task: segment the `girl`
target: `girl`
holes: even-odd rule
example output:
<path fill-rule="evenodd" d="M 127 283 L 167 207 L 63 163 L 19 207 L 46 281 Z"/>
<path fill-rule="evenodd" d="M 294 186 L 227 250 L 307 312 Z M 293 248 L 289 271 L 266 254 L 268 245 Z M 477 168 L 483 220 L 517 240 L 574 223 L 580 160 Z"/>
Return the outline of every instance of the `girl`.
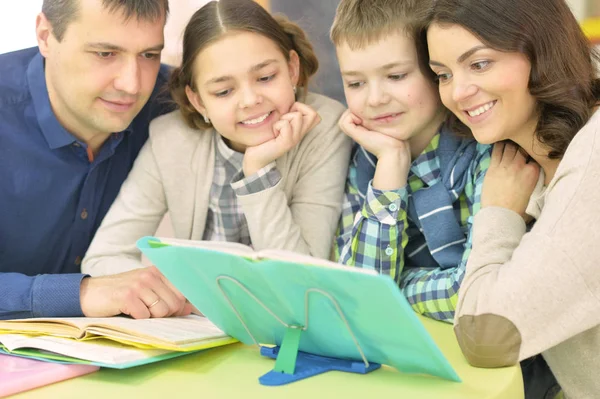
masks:
<path fill-rule="evenodd" d="M 438 0 L 433 8 L 427 35 L 431 66 L 438 77 L 442 101 L 455 115 L 455 128 L 471 132 L 480 143 L 496 143 L 482 193 L 482 210 L 475 216 L 473 245 L 459 299 L 454 330 L 465 355 L 472 364 L 484 367 L 497 367 L 514 364 L 522 359 L 541 353 L 554 373 L 568 398 L 597 398 L 600 387 L 597 371 L 600 367 L 600 280 L 597 268 L 600 252 L 593 230 L 600 221 L 600 87 L 592 49 L 564 0 L 498 0 L 491 2 L 464 0 Z M 530 232 L 526 233 L 526 222 L 532 217 L 537 220 Z"/>
<path fill-rule="evenodd" d="M 150 126 L 150 135 L 118 197 L 100 227 L 83 262 L 82 271 L 95 276 L 117 273 L 141 267 L 140 254 L 135 245 L 137 238 L 154 233 L 165 213 L 169 211 L 175 236 L 182 239 L 231 241 L 251 245 L 256 249 L 272 248 L 289 250 L 324 258 L 328 257 L 340 210 L 343 187 L 351 145 L 336 125 L 344 108 L 338 102 L 306 91 L 309 78 L 317 71 L 318 62 L 306 37 L 299 27 L 284 18 L 275 18 L 252 0 L 211 1 L 195 13 L 185 29 L 182 66 L 174 70 L 170 82 L 170 90 L 180 109 L 155 120 Z M 159 293 L 150 292 L 145 301 L 152 317 L 162 317 L 172 313 Z"/>

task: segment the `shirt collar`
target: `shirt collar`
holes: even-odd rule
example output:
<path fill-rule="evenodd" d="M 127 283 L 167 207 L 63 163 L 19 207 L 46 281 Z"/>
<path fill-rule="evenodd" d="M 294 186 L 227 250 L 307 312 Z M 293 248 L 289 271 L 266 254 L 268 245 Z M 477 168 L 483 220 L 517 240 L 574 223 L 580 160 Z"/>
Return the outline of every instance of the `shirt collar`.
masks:
<path fill-rule="evenodd" d="M 40 53 L 37 53 L 30 62 L 27 69 L 27 77 L 30 94 L 32 98 L 38 124 L 50 148 L 54 149 L 73 144 L 74 142 L 78 142 L 83 145 L 77 138 L 66 130 L 60 123 L 53 112 L 49 97 L 44 68 L 44 59 Z M 123 133 L 127 133 L 132 131 L 131 123 Z M 124 135 L 120 134 L 117 136 L 121 137 Z"/>
<path fill-rule="evenodd" d="M 243 161 L 243 154 L 235 151 L 227 146 L 222 137 L 219 133 L 215 132 L 217 145 L 217 155 L 221 161 L 226 162 L 230 164 L 238 171 L 242 169 Z"/>
<path fill-rule="evenodd" d="M 437 150 L 439 146 L 440 138 L 440 133 L 438 132 L 432 139 L 425 149 L 422 152 L 413 162 L 410 169 L 410 173 L 416 176 L 429 186 L 435 184 L 439 179 L 441 174 L 439 158 L 437 154 Z"/>

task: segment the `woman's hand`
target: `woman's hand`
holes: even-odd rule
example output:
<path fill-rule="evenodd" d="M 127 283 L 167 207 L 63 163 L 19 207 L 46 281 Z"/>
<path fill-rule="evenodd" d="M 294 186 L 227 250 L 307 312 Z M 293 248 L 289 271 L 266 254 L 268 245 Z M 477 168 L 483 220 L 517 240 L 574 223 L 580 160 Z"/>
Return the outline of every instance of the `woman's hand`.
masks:
<path fill-rule="evenodd" d="M 530 219 L 525 212 L 531 196 L 536 185 L 539 175 L 539 165 L 533 161 L 527 162 L 526 158 L 514 143 L 510 142 L 499 142 L 494 145 L 490 165 L 485 177 L 483 186 L 481 203 L 482 207 L 486 207 L 495 206 L 504 208 L 514 211 L 523 217 L 526 222 Z"/>
<path fill-rule="evenodd" d="M 299 144 L 306 134 L 320 123 L 321 119 L 317 112 L 309 106 L 300 102 L 296 102 L 292 106 L 289 113 L 282 115 L 280 120 L 273 125 L 273 139 L 254 147 L 249 147 L 246 149 L 243 161 L 243 171 L 245 176 L 250 176 L 277 159 Z"/>

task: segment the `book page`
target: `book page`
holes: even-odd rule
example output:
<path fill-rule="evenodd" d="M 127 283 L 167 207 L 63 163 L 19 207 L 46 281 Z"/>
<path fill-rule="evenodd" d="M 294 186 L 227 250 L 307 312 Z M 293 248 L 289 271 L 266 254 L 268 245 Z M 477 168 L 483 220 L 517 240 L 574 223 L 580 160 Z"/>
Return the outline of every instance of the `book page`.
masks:
<path fill-rule="evenodd" d="M 36 337 L 14 334 L 8 334 L 4 335 L 0 335 L 0 341 L 7 349 L 11 351 L 24 348 L 32 348 L 39 349 L 71 357 L 94 362 L 115 365 L 139 361 L 170 353 L 166 350 L 148 349 L 139 349 L 112 341 L 105 340 L 83 341 L 85 342 L 64 338 L 45 336 Z"/>
<path fill-rule="evenodd" d="M 121 334 L 116 335 L 121 339 L 148 344 L 157 343 L 161 343 L 178 346 L 190 343 L 198 343 L 210 339 L 228 337 L 204 316 L 190 315 L 188 316 L 164 318 L 138 319 L 139 320 L 123 317 L 90 319 L 90 326 L 85 330 L 93 334 L 110 336 L 116 332 Z M 136 341 L 136 336 L 143 339 Z"/>
<path fill-rule="evenodd" d="M 49 334 L 56 336 L 60 336 L 72 338 L 80 338 L 84 336 L 84 331 L 88 324 L 90 319 L 83 317 L 78 318 L 40 318 L 20 319 L 0 321 L 0 331 L 8 331 L 16 333 Z"/>
<path fill-rule="evenodd" d="M 351 266 L 348 266 L 330 261 L 325 259 L 314 257 L 289 251 L 272 249 L 257 251 L 257 258 L 262 259 L 271 259 L 303 264 L 312 266 L 332 268 L 342 270 L 348 272 L 354 272 L 375 275 L 379 274 L 374 270 Z"/>
<path fill-rule="evenodd" d="M 205 249 L 234 254 L 254 258 L 256 252 L 250 247 L 236 242 L 214 241 L 199 241 L 179 239 L 158 237 L 161 243 L 181 247 L 189 247 Z"/>

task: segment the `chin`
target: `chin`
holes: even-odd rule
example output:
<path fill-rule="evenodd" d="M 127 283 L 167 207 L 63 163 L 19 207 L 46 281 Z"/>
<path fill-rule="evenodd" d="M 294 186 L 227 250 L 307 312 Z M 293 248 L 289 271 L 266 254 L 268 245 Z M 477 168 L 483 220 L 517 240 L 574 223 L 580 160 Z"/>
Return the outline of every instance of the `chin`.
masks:
<path fill-rule="evenodd" d="M 478 143 L 483 144 L 490 145 L 500 141 L 497 137 L 496 135 L 491 135 L 484 132 L 478 132 L 471 130 L 472 133 L 474 137 Z"/>

